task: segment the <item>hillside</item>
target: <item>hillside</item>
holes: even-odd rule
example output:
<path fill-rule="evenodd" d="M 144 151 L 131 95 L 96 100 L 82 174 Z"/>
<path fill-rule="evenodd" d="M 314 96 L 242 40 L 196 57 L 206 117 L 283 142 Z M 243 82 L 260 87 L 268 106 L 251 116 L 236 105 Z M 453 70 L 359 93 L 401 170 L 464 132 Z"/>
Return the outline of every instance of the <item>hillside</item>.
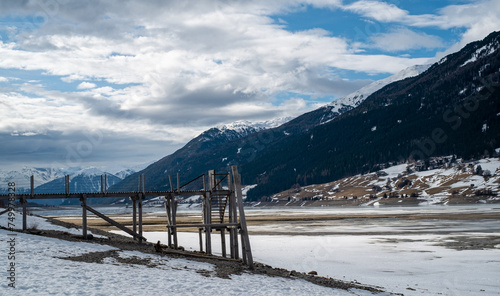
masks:
<path fill-rule="evenodd" d="M 422 162 L 396 165 L 388 167 L 373 173 L 358 175 L 323 184 L 319 184 L 293 188 L 271 196 L 261 201 L 257 206 L 328 206 L 351 205 L 404 205 L 437 204 L 496 203 L 500 203 L 500 159 L 491 158 L 468 162 L 450 156 L 433 158 L 426 164 Z"/>
<path fill-rule="evenodd" d="M 453 155 L 465 159 L 487 157 L 498 153 L 494 150 L 500 146 L 500 87 L 500 33 L 494 32 L 482 41 L 471 43 L 457 53 L 447 56 L 420 75 L 390 84 L 371 95 L 356 108 L 326 123 L 313 128 L 306 133 L 285 139 L 242 167 L 242 175 L 246 184 L 258 184 L 248 194 L 250 199 L 256 200 L 290 188 L 296 185 L 303 186 L 319 183 L 324 183 L 358 174 L 376 171 L 387 162 L 401 163 L 427 159 L 432 156 Z"/>

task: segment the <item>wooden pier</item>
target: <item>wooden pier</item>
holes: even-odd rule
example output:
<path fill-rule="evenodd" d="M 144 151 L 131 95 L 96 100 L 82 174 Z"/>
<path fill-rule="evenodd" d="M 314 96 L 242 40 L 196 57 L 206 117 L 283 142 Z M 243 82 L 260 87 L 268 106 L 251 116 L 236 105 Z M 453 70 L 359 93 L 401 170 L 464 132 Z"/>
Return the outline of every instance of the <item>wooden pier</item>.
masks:
<path fill-rule="evenodd" d="M 240 259 L 239 251 L 241 242 L 241 260 L 253 269 L 253 260 L 244 211 L 241 188 L 241 179 L 236 166 L 232 166 L 232 172 L 218 173 L 212 170 L 180 186 L 179 174 L 177 174 L 175 187 L 169 175 L 170 191 L 146 191 L 144 173 L 138 177 L 138 190 L 134 192 L 107 192 L 107 176 L 101 176 L 101 192 L 83 193 L 70 193 L 70 176 L 65 176 L 65 193 L 57 194 L 34 194 L 34 177 L 30 179 L 31 189 L 30 194 L 20 194 L 14 195 L 22 208 L 23 222 L 23 231 L 27 229 L 27 200 L 48 199 L 70 199 L 77 198 L 81 201 L 82 213 L 82 236 L 87 240 L 87 212 L 90 212 L 130 235 L 140 243 L 146 240 L 142 231 L 143 201 L 148 197 L 157 197 L 162 195 L 165 199 L 164 204 L 167 215 L 167 245 L 169 249 L 176 250 L 179 246 L 177 230 L 184 227 L 199 228 L 199 243 L 200 251 L 212 256 L 212 237 L 216 232 L 220 232 L 222 257 L 227 257 L 227 250 L 226 233 L 229 233 L 229 255 L 231 259 Z M 89 198 L 116 198 L 118 197 L 129 198 L 132 202 L 132 216 L 133 224 L 131 229 L 121 224 L 86 204 Z M 178 196 L 186 197 L 199 195 L 202 199 L 202 221 L 198 224 L 177 224 Z M 203 183 L 202 188 L 193 190 L 185 190 L 185 188 L 196 181 Z M 0 200 L 8 200 L 10 195 L 0 195 Z M 0 215 L 12 210 L 8 208 L 0 213 Z"/>

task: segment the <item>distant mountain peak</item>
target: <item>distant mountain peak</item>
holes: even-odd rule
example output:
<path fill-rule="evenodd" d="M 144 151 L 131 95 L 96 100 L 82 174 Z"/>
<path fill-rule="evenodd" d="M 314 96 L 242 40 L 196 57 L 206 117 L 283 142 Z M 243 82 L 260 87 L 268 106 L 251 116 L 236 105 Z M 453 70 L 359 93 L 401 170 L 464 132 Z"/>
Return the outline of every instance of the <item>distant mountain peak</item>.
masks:
<path fill-rule="evenodd" d="M 473 44 L 476 50 L 470 55 L 469 59 L 464 62 L 460 67 L 462 67 L 481 58 L 485 57 L 492 54 L 499 48 L 500 48 L 500 40 L 497 38 L 493 38 L 491 41 L 481 46 L 480 47 L 480 43 Z"/>
<path fill-rule="evenodd" d="M 415 65 L 407 68 L 395 74 L 384 79 L 378 80 L 344 97 L 334 101 L 327 105 L 326 108 L 330 109 L 331 114 L 325 114 L 321 120 L 321 124 L 327 123 L 335 117 L 356 107 L 367 98 L 367 97 L 391 83 L 402 80 L 407 78 L 416 76 L 426 71 L 432 64 L 427 64 L 425 65 Z"/>
<path fill-rule="evenodd" d="M 204 132 L 198 137 L 198 141 L 204 142 L 209 141 L 216 139 L 233 140 L 239 138 L 244 137 L 250 134 L 263 130 L 277 127 L 291 119 L 290 117 L 283 117 L 261 122 L 251 122 L 246 120 L 242 120 L 236 121 L 226 124 L 219 125 Z"/>
<path fill-rule="evenodd" d="M 228 124 L 219 125 L 214 127 L 222 131 L 230 130 L 237 131 L 241 131 L 245 129 L 252 128 L 259 130 L 273 128 L 277 127 L 286 122 L 292 119 L 291 117 L 281 117 L 269 120 L 260 122 L 252 122 L 245 120 L 240 120 L 232 122 Z"/>

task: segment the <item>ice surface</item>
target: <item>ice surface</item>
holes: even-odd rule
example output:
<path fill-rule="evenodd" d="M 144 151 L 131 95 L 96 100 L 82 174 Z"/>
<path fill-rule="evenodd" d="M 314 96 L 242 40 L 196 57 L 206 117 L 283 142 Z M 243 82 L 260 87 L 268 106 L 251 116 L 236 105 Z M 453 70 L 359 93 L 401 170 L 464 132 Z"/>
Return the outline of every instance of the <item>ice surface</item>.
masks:
<path fill-rule="evenodd" d="M 269 234 L 251 234 L 250 238 L 254 259 L 259 262 L 302 272 L 316 271 L 321 275 L 349 281 L 356 280 L 360 283 L 384 287 L 387 291 L 407 295 L 497 295 L 500 290 L 500 270 L 498 266 L 500 255 L 500 245 L 493 249 L 465 250 L 459 251 L 438 245 L 455 237 L 477 238 L 495 235 L 500 231 L 500 220 L 409 220 L 387 219 L 364 220 L 358 219 L 342 219 L 327 221 L 304 221 L 285 224 L 273 223 L 259 226 L 249 225 L 249 232 L 264 232 Z M 252 209 L 247 211 L 248 215 L 260 215 L 265 214 L 278 216 L 284 212 L 300 215 L 336 215 L 349 213 L 363 215 L 419 213 L 423 214 L 478 213 L 500 213 L 500 207 L 494 205 L 474 206 L 446 206 L 375 208 L 321 209 L 274 210 Z M 199 244 L 197 233 L 179 233 L 179 240 L 186 249 L 196 250 Z M 166 241 L 166 234 L 162 232 L 148 233 L 144 234 L 151 241 Z M 214 252 L 220 254 L 220 240 L 212 238 Z"/>

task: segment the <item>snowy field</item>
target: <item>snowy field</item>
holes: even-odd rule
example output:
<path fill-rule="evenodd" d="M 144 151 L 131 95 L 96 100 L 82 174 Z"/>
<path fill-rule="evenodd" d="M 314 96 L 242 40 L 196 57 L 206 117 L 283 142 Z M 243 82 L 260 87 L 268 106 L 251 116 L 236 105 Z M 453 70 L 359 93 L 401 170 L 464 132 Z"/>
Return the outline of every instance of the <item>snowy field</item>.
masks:
<path fill-rule="evenodd" d="M 231 275 L 231 279 L 224 279 L 214 276 L 214 268 L 212 264 L 181 259 L 176 259 L 133 251 L 123 251 L 109 246 L 83 242 L 72 242 L 40 236 L 14 232 L 0 229 L 0 245 L 4 247 L 0 263 L 3 271 L 2 282 L 0 286 L 0 295 L 112 295 L 278 295 L 373 295 L 369 292 L 356 290 L 350 291 L 336 290 L 315 285 L 306 281 L 264 276 L 247 273 L 239 275 Z M 144 262 L 149 264 L 134 264 L 124 263 L 112 257 L 105 258 L 102 263 L 89 263 L 66 260 L 60 258 L 83 255 L 92 252 L 101 252 L 115 250 L 120 258 L 134 258 L 138 262 Z M 43 219 L 29 216 L 28 223 L 30 227 L 36 226 L 37 230 L 60 230 L 73 233 L 78 230 L 51 225 Z M 0 225 L 7 226 L 7 214 L 0 217 Z M 13 262 L 15 271 L 8 271 Z M 9 287 L 8 284 L 14 284 L 15 288 Z M 17 218 L 19 223 L 21 218 L 18 213 Z"/>

